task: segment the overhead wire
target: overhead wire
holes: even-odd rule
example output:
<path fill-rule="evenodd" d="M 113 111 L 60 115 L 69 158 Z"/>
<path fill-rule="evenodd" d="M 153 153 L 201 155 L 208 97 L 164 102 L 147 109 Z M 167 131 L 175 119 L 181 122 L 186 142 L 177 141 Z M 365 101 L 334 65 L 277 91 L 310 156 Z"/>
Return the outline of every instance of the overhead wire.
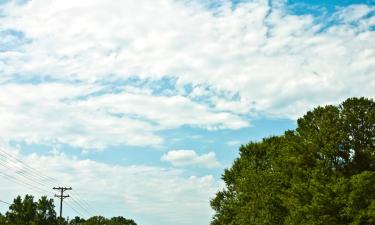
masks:
<path fill-rule="evenodd" d="M 42 186 L 49 188 L 49 185 L 54 185 L 58 182 L 56 179 L 42 173 L 38 170 L 28 165 L 23 161 L 14 156 L 7 152 L 0 149 L 0 156 L 2 156 L 2 162 L 0 162 L 0 165 L 8 169 L 16 169 L 8 165 L 4 159 L 5 159 L 20 170 L 15 172 L 18 175 L 30 181 L 37 183 Z M 94 212 L 93 208 L 85 201 L 80 200 L 72 197 L 74 204 L 85 211 L 88 215 L 93 214 L 88 211 Z M 21 181 L 15 177 L 8 174 L 2 172 L 3 176 L 7 177 L 8 179 L 18 183 L 18 184 L 22 183 L 30 187 L 35 191 L 34 187 L 35 188 L 46 192 L 53 193 L 40 188 L 32 184 Z M 78 193 L 74 192 L 79 198 Z M 26 167 L 29 170 L 25 170 Z M 82 213 L 79 214 L 82 215 Z"/>
<path fill-rule="evenodd" d="M 36 192 L 37 193 L 41 194 L 48 193 L 52 195 L 54 195 L 55 194 L 51 191 L 48 191 L 39 187 L 24 181 L 14 176 L 8 174 L 3 171 L 0 171 L 0 175 L 1 175 L 6 179 L 23 186 L 25 186 L 30 189 Z M 81 213 L 76 209 L 72 206 L 68 206 L 74 211 L 82 216 L 83 214 Z M 67 203 L 66 201 L 65 203 Z M 68 203 L 67 205 L 69 205 Z"/>
<path fill-rule="evenodd" d="M 42 177 L 47 180 L 49 184 L 54 185 L 58 182 L 57 179 L 54 178 L 44 174 L 40 171 L 28 165 L 23 161 L 12 155 L 0 149 L 0 155 L 1 157 L 2 153 L 6 155 L 14 160 L 15 160 L 31 170 L 32 172 L 33 170 L 33 174 L 37 175 L 37 178 Z M 90 208 L 91 208 L 90 204 L 82 198 L 82 202 L 85 202 L 83 203 Z M 71 191 L 75 192 L 73 193 L 79 197 L 79 194 L 73 190 Z M 44 182 L 46 182 L 45 180 Z M 78 199 L 77 201 L 79 201 Z"/>
<path fill-rule="evenodd" d="M 56 179 L 47 175 L 45 175 L 38 170 L 28 165 L 23 161 L 12 155 L 0 149 L 0 154 L 4 157 L 1 153 L 5 154 L 7 156 L 12 159 L 13 159 L 13 162 L 15 165 L 20 166 L 18 163 L 21 163 L 24 166 L 34 172 L 31 174 L 29 174 L 35 178 L 39 179 L 39 176 L 43 178 L 43 183 L 37 182 L 40 184 L 44 186 L 46 186 L 44 182 L 47 182 L 51 185 L 55 185 L 57 181 Z M 77 202 L 77 205 L 85 211 L 90 215 L 99 214 L 96 210 L 94 210 L 88 202 L 83 199 L 85 198 L 81 198 L 79 194 L 73 190 L 73 193 L 79 197 L 79 199 L 75 199 L 75 202 Z M 21 167 L 19 173 L 25 174 L 26 171 Z M 19 162 L 15 164 L 14 161 Z M 36 175 L 37 177 L 34 176 Z"/>
<path fill-rule="evenodd" d="M 36 176 L 28 175 L 26 171 L 24 169 L 20 168 L 18 171 L 14 171 L 15 174 L 40 185 L 48 188 L 49 190 L 49 186 L 45 185 L 45 183 L 40 182 Z M 0 166 L 1 166 L 8 169 L 15 169 L 6 163 L 0 161 Z"/>
<path fill-rule="evenodd" d="M 85 216 L 77 210 L 71 205 L 70 204 L 69 202 L 65 202 L 66 205 L 76 213 L 82 217 L 84 218 Z"/>
<path fill-rule="evenodd" d="M 5 201 L 1 200 L 0 199 L 0 203 L 7 204 L 7 205 L 11 205 L 11 204 Z"/>
<path fill-rule="evenodd" d="M 27 183 L 29 182 L 22 181 L 18 178 L 14 176 L 10 175 L 4 171 L 1 172 L 3 175 L 4 176 L 9 178 L 15 180 L 19 181 L 25 184 L 26 185 L 33 187 L 43 192 L 47 192 L 51 194 L 53 192 L 48 189 L 50 189 L 49 185 L 47 185 L 44 183 L 38 180 L 40 178 L 34 175 L 27 174 L 27 171 L 23 169 L 23 168 L 16 164 L 17 168 L 18 166 L 18 171 L 14 171 L 14 169 L 17 169 L 6 163 L 3 163 L 6 161 L 2 160 L 2 163 L 0 160 L 0 165 L 5 168 L 9 170 L 7 171 L 12 171 L 17 175 L 23 178 L 32 183 L 35 183 L 39 185 L 37 186 L 36 186 L 33 184 Z M 42 186 L 47 189 L 45 189 L 38 187 L 40 186 Z M 9 161 L 7 161 L 13 163 L 15 162 Z M 1 156 L 1 152 L 0 154 Z"/>
<path fill-rule="evenodd" d="M 74 195 L 78 197 L 80 199 L 76 199 L 74 200 L 78 201 L 78 206 L 79 204 L 81 208 L 85 208 L 83 209 L 91 215 L 94 216 L 94 215 L 98 215 L 100 214 L 95 208 L 91 207 L 91 206 L 84 198 L 80 197 L 80 194 L 76 191 L 73 189 L 72 191 Z M 91 212 L 88 212 L 89 211 Z"/>
<path fill-rule="evenodd" d="M 5 151 L 0 149 L 0 156 L 1 154 L 4 158 L 4 154 L 5 155 L 9 158 L 16 162 L 20 163 L 21 164 L 25 167 L 30 170 L 31 173 L 39 177 L 42 177 L 43 179 L 50 180 L 53 182 L 54 182 L 58 181 L 54 178 L 47 176 L 46 176 L 42 173 L 34 168 L 30 166 L 23 161 L 19 159 L 11 154 Z"/>
<path fill-rule="evenodd" d="M 88 214 L 86 215 L 90 215 L 89 216 L 93 214 L 91 212 L 90 213 L 88 209 L 83 206 L 81 206 L 83 205 L 74 198 L 76 197 L 70 196 L 71 199 L 73 204 L 74 204 L 80 208 Z"/>
<path fill-rule="evenodd" d="M 16 177 L 13 176 L 8 174 L 3 171 L 0 171 L 1 176 L 8 180 L 18 184 L 21 185 L 25 185 L 29 188 L 37 193 L 41 193 L 40 194 L 45 192 L 52 193 L 52 192 L 42 189 L 39 187 L 29 183 L 21 180 Z"/>
<path fill-rule="evenodd" d="M 97 215 L 101 214 L 94 208 L 91 208 L 90 204 L 83 198 L 81 198 L 82 202 L 88 207 L 92 209 L 91 210 L 93 213 L 94 216 L 96 214 Z M 78 195 L 79 196 L 77 192 L 76 195 Z"/>

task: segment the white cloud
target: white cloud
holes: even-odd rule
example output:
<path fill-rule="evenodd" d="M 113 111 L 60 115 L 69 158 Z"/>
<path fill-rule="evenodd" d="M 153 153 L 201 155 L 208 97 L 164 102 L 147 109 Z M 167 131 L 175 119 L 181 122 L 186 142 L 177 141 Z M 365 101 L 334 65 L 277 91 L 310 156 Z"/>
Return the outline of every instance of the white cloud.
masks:
<path fill-rule="evenodd" d="M 356 22 L 366 16 L 374 10 L 374 8 L 366 5 L 355 5 L 353 6 L 349 6 L 342 9 L 337 15 L 340 19 L 341 20 L 347 23 L 348 22 Z"/>
<path fill-rule="evenodd" d="M 10 175 L 17 177 L 19 181 L 26 182 L 51 191 L 52 186 L 72 186 L 73 192 L 68 193 L 76 199 L 82 198 L 89 203 L 92 208 L 106 216 L 122 215 L 134 219 L 140 224 L 191 224 L 208 224 L 212 212 L 209 205 L 209 200 L 219 188 L 219 184 L 215 182 L 211 175 L 201 176 L 185 176 L 180 170 L 172 169 L 166 169 L 159 167 L 128 165 L 130 166 L 110 165 L 89 160 L 81 160 L 72 158 L 62 154 L 47 156 L 42 156 L 35 154 L 25 156 L 13 150 L 1 148 L 0 157 L 0 162 L 4 163 L 4 151 L 22 159 L 26 164 L 42 172 L 39 176 L 46 175 L 57 179 L 56 183 L 49 183 L 31 174 L 29 169 L 23 170 L 32 180 L 25 178 L 21 173 L 15 174 L 23 167 L 11 164 L 8 156 L 7 169 L 0 172 L 1 191 L 2 195 L 1 199 L 9 202 L 17 195 L 27 193 L 39 196 L 43 194 L 53 198 L 53 193 L 49 193 L 31 189 L 28 185 L 14 183 L 1 175 L 5 172 Z M 72 199 L 65 200 L 82 213 L 87 216 L 86 212 L 73 204 Z M 65 206 L 64 212 L 71 216 L 77 214 Z M 43 181 L 45 187 L 38 183 Z M 5 167 L 0 164 L 0 168 Z"/>
<path fill-rule="evenodd" d="M 215 111 L 205 105 L 194 102 L 183 96 L 154 96 L 147 94 L 127 92 L 126 93 L 116 94 L 110 94 L 89 98 L 88 100 L 77 104 L 80 106 L 87 107 L 95 110 L 100 109 L 104 109 L 110 113 L 122 113 L 128 115 L 134 115 L 140 117 L 158 124 L 158 127 L 166 129 L 178 128 L 183 125 L 187 125 L 204 128 L 212 130 L 219 129 L 237 129 L 249 126 L 248 122 L 240 117 L 230 113 Z"/>
<path fill-rule="evenodd" d="M 271 7 L 266 0 L 248 1 L 232 9 L 229 0 L 216 10 L 207 9 L 195 1 L 175 1 L 171 0 L 149 1 L 114 1 L 110 2 L 102 0 L 78 1 L 50 1 L 35 0 L 23 5 L 8 4 L 3 10 L 6 16 L 0 19 L 0 24 L 3 29 L 13 29 L 23 32 L 30 41 L 14 51 L 0 52 L 0 60 L 3 79 L 11 79 L 14 74 L 25 76 L 48 76 L 57 79 L 91 82 L 112 79 L 125 79 L 134 76 L 144 79 L 156 80 L 167 76 L 177 78 L 177 89 L 186 84 L 208 86 L 211 90 L 208 94 L 212 105 L 218 109 L 244 114 L 256 112 L 274 116 L 295 118 L 314 106 L 327 103 L 337 103 L 349 96 L 362 96 L 375 97 L 374 68 L 375 54 L 374 33 L 370 27 L 375 25 L 374 16 L 367 16 L 375 8 L 364 5 L 354 5 L 347 8 L 338 9 L 332 17 L 335 21 L 325 29 L 326 24 L 316 22 L 312 15 L 290 15 L 283 4 L 275 4 Z M 230 92 L 239 96 L 237 100 L 222 99 L 221 91 Z"/>
<path fill-rule="evenodd" d="M 237 140 L 234 140 L 226 142 L 227 145 L 231 147 L 236 147 L 240 146 L 242 142 Z"/>
<path fill-rule="evenodd" d="M 49 84 L 29 85 L 1 85 L 0 100 L 0 116 L 2 119 L 2 125 L 0 128 L 1 138 L 5 140 L 23 140 L 30 143 L 57 142 L 88 149 L 92 148 L 98 149 L 113 145 L 125 144 L 132 145 L 160 145 L 162 142 L 162 138 L 154 134 L 155 128 L 148 123 L 129 118 L 112 116 L 98 110 L 89 110 L 82 107 L 78 107 L 73 103 L 80 97 L 90 94 L 90 88 L 79 85 L 69 85 L 55 84 L 47 83 Z"/>
<path fill-rule="evenodd" d="M 10 84 L 0 85 L 0 116 L 3 122 L 0 128 L 0 137 L 5 140 L 22 140 L 32 143 L 56 142 L 86 149 L 99 149 L 115 145 L 151 146 L 156 147 L 162 145 L 164 140 L 156 133 L 163 130 L 177 128 L 184 125 L 188 125 L 210 129 L 217 129 L 226 128 L 235 129 L 247 126 L 248 122 L 237 116 L 229 113 L 215 111 L 202 104 L 195 103 L 183 96 L 159 97 L 137 92 L 124 92 L 108 94 L 94 94 L 102 87 L 91 85 L 84 85 L 52 83 L 34 84 Z"/>
<path fill-rule="evenodd" d="M 169 162 L 174 166 L 180 167 L 185 166 L 200 166 L 208 168 L 215 168 L 220 166 L 220 164 L 217 160 L 214 152 L 210 152 L 206 154 L 199 155 L 193 150 L 171 150 L 162 156 L 161 160 Z"/>

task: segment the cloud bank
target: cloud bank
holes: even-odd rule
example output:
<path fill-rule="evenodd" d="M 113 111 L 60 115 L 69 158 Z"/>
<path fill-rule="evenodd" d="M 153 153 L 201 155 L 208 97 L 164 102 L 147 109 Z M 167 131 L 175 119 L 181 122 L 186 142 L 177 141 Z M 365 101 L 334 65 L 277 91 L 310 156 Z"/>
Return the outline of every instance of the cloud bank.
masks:
<path fill-rule="evenodd" d="M 195 1 L 132 1 L 110 2 L 102 0 L 78 1 L 48 1 L 35 0 L 20 4 L 10 2 L 0 6 L 3 15 L 0 19 L 1 33 L 0 69 L 2 89 L 15 84 L 23 95 L 37 93 L 40 86 L 26 87 L 18 83 L 42 83 L 52 89 L 56 83 L 84 89 L 88 85 L 94 85 L 107 90 L 94 96 L 86 96 L 86 102 L 69 95 L 71 106 L 77 106 L 67 122 L 67 126 L 83 128 L 86 135 L 75 138 L 63 133 L 60 141 L 87 148 L 103 148 L 111 143 L 136 145 L 140 143 L 138 136 L 141 129 L 147 138 L 144 145 L 160 145 L 163 141 L 156 131 L 177 128 L 185 125 L 211 129 L 236 129 L 248 126 L 252 116 L 263 115 L 274 117 L 295 118 L 315 105 L 338 102 L 350 96 L 375 97 L 374 67 L 375 63 L 373 6 L 357 5 L 341 8 L 324 19 L 325 23 L 311 15 L 297 15 L 289 13 L 284 3 L 270 5 L 269 1 L 259 0 L 240 3 L 235 7 L 228 1 L 222 1 L 217 8 L 209 8 Z M 118 89 L 119 83 L 127 87 L 129 83 L 150 94 L 130 94 Z M 32 110 L 23 112 L 24 119 L 31 121 Z M 41 139 L 29 135 L 18 131 L 19 135 L 29 139 Z M 46 138 L 58 138 L 56 132 L 51 132 Z M 67 104 L 60 101 L 56 108 L 64 108 Z M 12 118 L 11 124 L 18 124 L 20 118 Z M 41 96 L 34 102 L 43 102 L 45 96 Z M 2 96 L 12 102 L 13 96 Z M 166 81 L 171 81 L 170 87 L 166 89 Z M 43 125 L 38 129 L 33 130 L 42 133 Z M 9 127 L 5 134 L 17 128 Z M 7 113 L 14 114 L 11 110 L 3 110 Z M 127 138 L 129 133 L 135 138 Z M 102 140 L 98 140 L 97 136 L 103 136 Z"/>

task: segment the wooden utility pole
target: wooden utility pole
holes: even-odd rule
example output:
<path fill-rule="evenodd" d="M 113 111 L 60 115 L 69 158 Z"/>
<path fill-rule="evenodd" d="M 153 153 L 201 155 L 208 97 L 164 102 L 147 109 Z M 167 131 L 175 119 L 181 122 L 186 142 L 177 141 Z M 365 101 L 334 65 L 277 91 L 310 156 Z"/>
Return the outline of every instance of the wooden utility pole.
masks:
<path fill-rule="evenodd" d="M 64 192 L 68 190 L 72 190 L 72 189 L 70 186 L 69 188 L 65 187 L 55 187 L 52 189 L 57 190 L 59 190 L 61 194 L 59 195 L 55 194 L 55 198 L 56 197 L 60 198 L 60 219 L 59 224 L 61 225 L 62 219 L 62 209 L 63 199 L 68 198 L 66 197 L 71 197 L 68 195 L 64 195 Z"/>

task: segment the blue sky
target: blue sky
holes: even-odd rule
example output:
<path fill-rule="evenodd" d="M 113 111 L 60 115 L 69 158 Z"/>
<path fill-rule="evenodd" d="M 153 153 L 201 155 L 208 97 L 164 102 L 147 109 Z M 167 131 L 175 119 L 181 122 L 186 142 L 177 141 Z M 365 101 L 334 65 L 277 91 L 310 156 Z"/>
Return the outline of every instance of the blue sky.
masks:
<path fill-rule="evenodd" d="M 28 183 L 46 190 L 54 185 L 73 186 L 74 192 L 70 194 L 85 206 L 81 209 L 72 199 L 67 199 L 66 215 L 72 216 L 76 214 L 72 208 L 88 217 L 99 212 L 105 216 L 121 215 L 135 220 L 139 225 L 188 225 L 209 224 L 212 213 L 208 201 L 224 186 L 220 179 L 222 173 L 238 155 L 239 145 L 274 135 L 296 127 L 296 119 L 317 105 L 338 104 L 348 97 L 363 96 L 375 98 L 374 1 L 276 1 L 256 0 L 250 1 L 206 0 L 121 1 L 111 2 L 100 0 L 75 1 L 71 0 L 47 2 L 41 0 L 23 1 L 0 1 L 0 118 L 2 122 L 0 129 L 0 199 L 9 202 L 18 194 L 28 193 L 53 197 L 53 193 L 35 190 Z M 47 182 L 31 174 L 20 164 L 8 158 L 8 153 L 55 180 Z M 0 212 L 6 211 L 6 205 L 0 204 Z"/>

